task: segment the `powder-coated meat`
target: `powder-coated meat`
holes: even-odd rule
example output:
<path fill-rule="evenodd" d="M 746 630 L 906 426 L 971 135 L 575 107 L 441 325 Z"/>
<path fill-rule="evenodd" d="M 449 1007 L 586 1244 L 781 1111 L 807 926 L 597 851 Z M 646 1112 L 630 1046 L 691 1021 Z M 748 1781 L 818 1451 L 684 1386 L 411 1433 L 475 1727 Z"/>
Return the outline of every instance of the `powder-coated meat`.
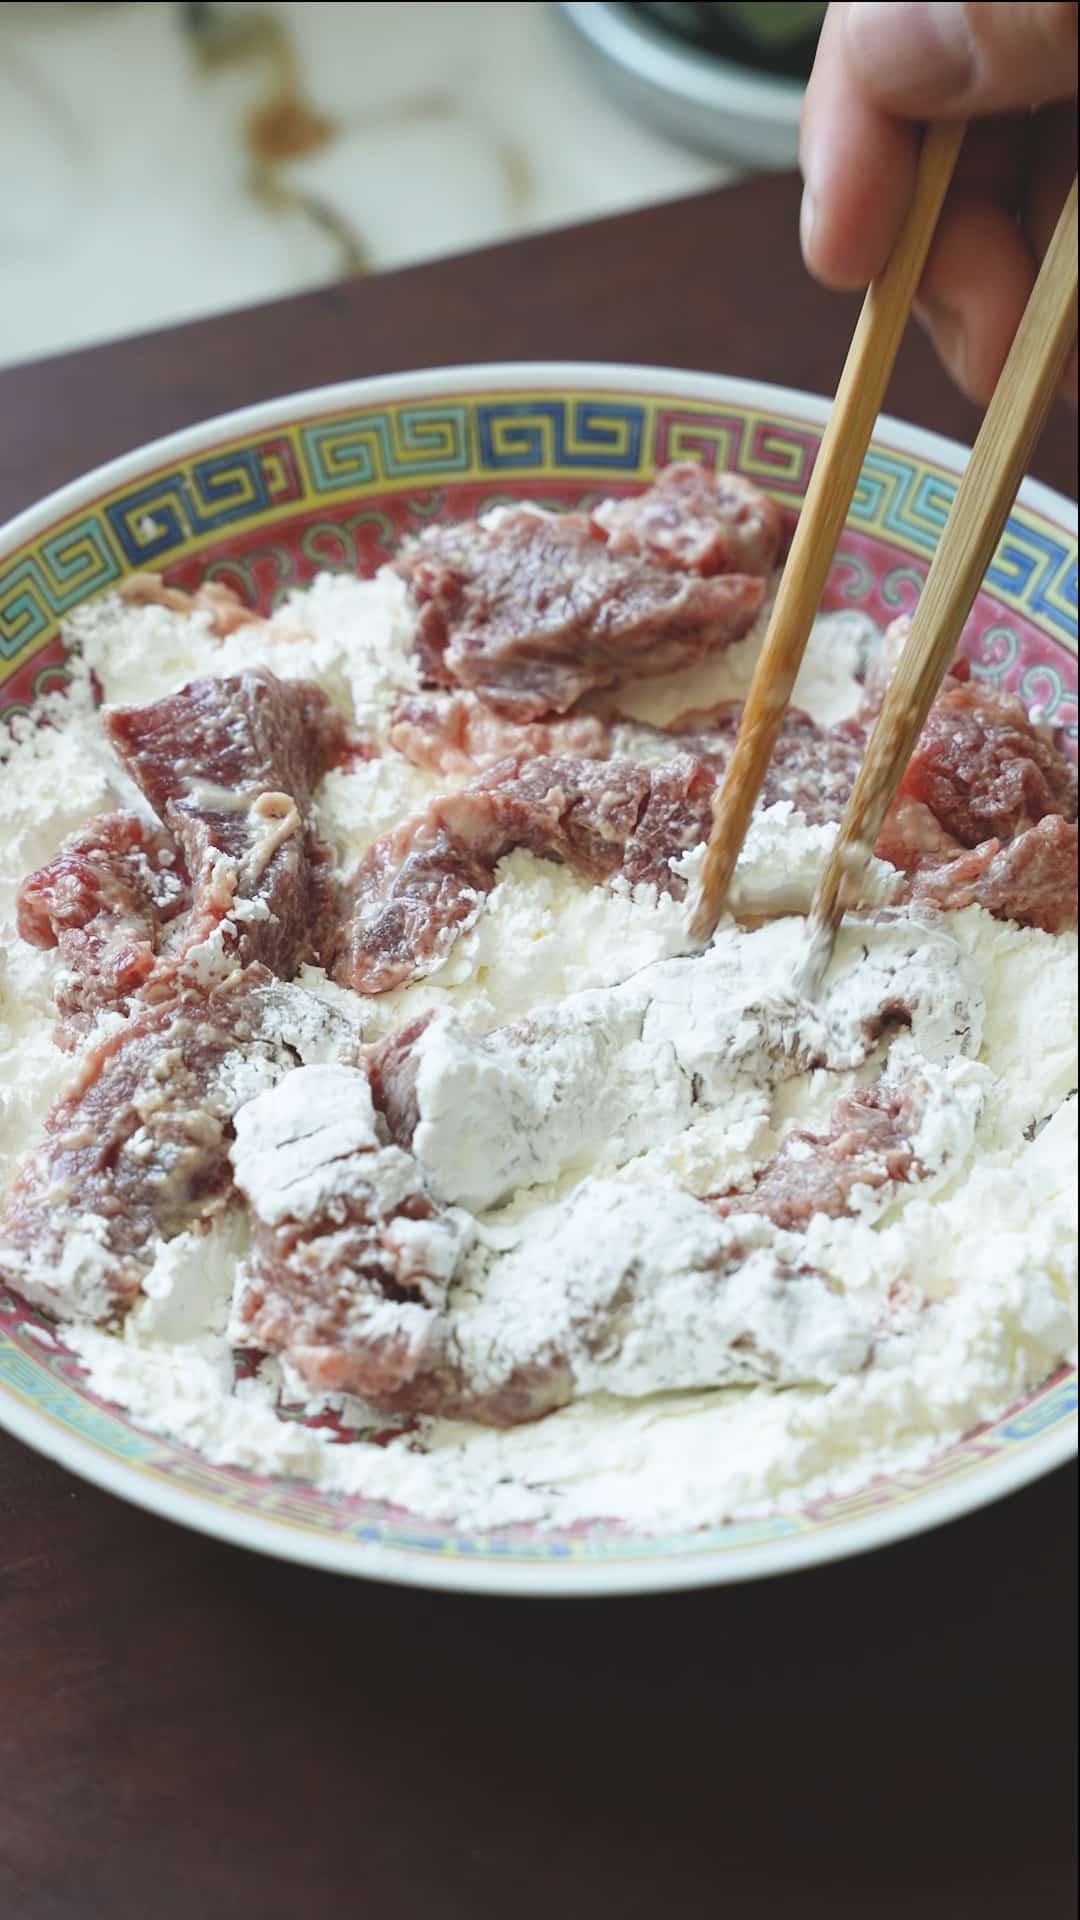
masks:
<path fill-rule="evenodd" d="M 911 1142 L 922 1114 L 926 1089 L 910 1078 L 893 1084 L 882 1083 L 843 1095 L 834 1106 L 827 1134 L 797 1131 L 787 1134 L 777 1154 L 758 1172 L 750 1190 L 713 1200 L 714 1209 L 723 1215 L 750 1213 L 767 1216 L 776 1226 L 791 1230 L 803 1229 L 814 1215 L 838 1216 L 852 1213 L 852 1192 L 859 1187 L 877 1189 L 918 1176 L 918 1167 Z"/>
<path fill-rule="evenodd" d="M 671 870 L 670 862 L 707 840 L 711 827 L 715 778 L 707 764 L 688 753 L 679 753 L 671 760 L 649 770 L 648 790 L 632 833 L 628 837 L 618 869 L 630 884 L 647 883 L 676 899 L 686 897 L 686 880 Z"/>
<path fill-rule="evenodd" d="M 531 1361 L 485 1395 L 470 1382 L 452 1345 L 451 1288 L 475 1235 L 468 1215 L 434 1201 L 414 1156 L 387 1141 L 364 1072 L 338 1066 L 301 1069 L 238 1113 L 232 1156 L 236 1185 L 247 1201 L 253 1229 L 253 1254 L 237 1285 L 232 1325 L 244 1345 L 282 1355 L 313 1391 L 355 1393 L 379 1412 L 467 1417 L 503 1426 L 534 1418 L 571 1398 L 572 1384 L 564 1362 Z"/>
<path fill-rule="evenodd" d="M 1050 729 L 1033 721 L 1018 698 L 973 678 L 968 660 L 958 657 L 935 701 L 874 850 L 908 876 L 907 895 L 953 911 L 977 903 L 997 917 L 1054 932 L 1077 914 L 1077 775 Z M 892 624 L 867 675 L 862 719 L 869 724 L 882 699 L 911 630 L 906 615 Z"/>
<path fill-rule="evenodd" d="M 1076 917 L 1078 906 L 1078 834 L 1076 826 L 1053 812 L 1006 844 L 993 838 L 970 850 L 962 849 L 934 864 L 920 864 L 913 875 L 908 896 L 953 911 L 976 903 L 996 916 L 1054 933 Z"/>
<path fill-rule="evenodd" d="M 473 1236 L 467 1216 L 433 1203 L 413 1156 L 382 1138 L 365 1073 L 348 1067 L 326 1066 L 298 1070 L 286 1083 L 256 1099 L 238 1115 L 232 1156 L 237 1185 L 249 1204 L 254 1230 L 253 1259 L 238 1292 L 234 1319 L 250 1345 L 284 1354 L 314 1389 L 359 1393 L 377 1407 L 393 1404 L 399 1391 L 438 1359 L 448 1287 Z"/>
<path fill-rule="evenodd" d="M 358 992 L 376 995 L 426 973 L 441 961 L 461 931 L 473 922 L 494 882 L 494 866 L 459 844 L 440 823 L 438 801 L 423 816 L 407 820 L 370 848 L 343 892 L 339 929 L 333 945 L 335 979 Z"/>
<path fill-rule="evenodd" d="M 375 1109 L 385 1119 L 391 1140 L 400 1145 L 411 1145 L 419 1117 L 416 1084 L 420 1058 L 415 1045 L 435 1016 L 430 1010 L 401 1027 L 371 1048 L 367 1062 L 372 1098 Z"/>
<path fill-rule="evenodd" d="M 147 1008 L 85 1056 L 73 1089 L 51 1110 L 40 1145 L 20 1173 L 0 1225 L 0 1271 L 29 1297 L 59 1311 L 106 1319 L 128 1308 L 157 1252 L 156 1243 L 210 1218 L 224 1207 L 232 1191 L 228 1152 L 230 1125 L 237 1106 L 296 1062 L 296 1056 L 272 1029 L 266 1038 L 261 1030 L 274 986 L 262 968 L 250 968 L 210 993 Z"/>
<path fill-rule="evenodd" d="M 537 1419 L 572 1399 L 582 1379 L 602 1385 L 606 1365 L 618 1369 L 623 1344 L 647 1339 L 664 1313 L 663 1294 L 673 1288 L 686 1324 L 688 1295 L 699 1312 L 723 1316 L 730 1378 L 752 1380 L 777 1374 L 776 1356 L 750 1348 L 738 1272 L 749 1258 L 768 1274 L 780 1322 L 798 1312 L 806 1288 L 822 1291 L 821 1277 L 725 1231 L 708 1207 L 686 1195 L 667 1197 L 680 1216 L 681 1244 L 668 1249 L 668 1227 L 654 1197 L 609 1185 L 607 1206 L 596 1210 L 596 1241 L 588 1250 L 590 1272 L 583 1275 L 578 1204 L 596 1204 L 586 1190 L 552 1212 L 549 1258 L 534 1253 L 464 1266 L 476 1243 L 471 1217 L 434 1199 L 414 1155 L 387 1140 L 363 1072 L 334 1066 L 301 1070 L 239 1111 L 231 1154 L 237 1186 L 247 1200 L 253 1224 L 253 1253 L 237 1284 L 232 1325 L 247 1345 L 282 1355 L 312 1390 L 354 1393 L 383 1414 L 425 1414 L 503 1427 Z M 707 1383 L 691 1312 L 684 1349 L 673 1362 L 679 1385 Z M 548 1295 L 548 1307 L 532 1325 L 521 1296 L 527 1287 Z M 854 1351 L 841 1357 L 844 1371 L 861 1362 L 867 1343 L 855 1327 Z M 825 1358 L 807 1352 L 812 1378 Z M 628 1208 L 632 1222 L 623 1241 L 619 1231 Z M 631 1364 L 626 1390 L 640 1393 Z"/>
<path fill-rule="evenodd" d="M 433 802 L 425 812 L 374 844 L 345 890 L 333 972 L 341 983 L 363 993 L 380 993 L 431 970 L 477 913 L 495 882 L 497 861 L 517 846 L 571 867 L 598 882 L 623 874 L 633 883 L 647 881 L 678 898 L 685 894 L 685 881 L 670 870 L 669 862 L 706 837 L 713 784 L 708 768 L 688 755 L 678 755 L 651 769 L 626 759 L 586 761 L 557 757 L 503 761 L 476 782 Z"/>
<path fill-rule="evenodd" d="M 241 966 L 258 960 L 285 979 L 320 948 L 329 904 L 325 854 L 310 828 L 309 811 L 312 787 L 345 748 L 345 724 L 318 688 L 303 682 L 287 682 L 260 668 L 228 677 L 204 677 L 150 706 L 109 711 L 105 725 L 115 750 L 182 849 L 193 886 L 193 909 L 185 945 L 197 945 L 230 915 L 230 961 Z"/>
<path fill-rule="evenodd" d="M 613 553 L 643 553 L 658 564 L 707 575 L 735 572 L 767 577 L 778 560 L 783 531 L 781 513 L 775 502 L 744 476 L 733 473 L 710 474 L 700 463 L 689 461 L 667 466 L 649 489 L 628 499 L 606 501 L 594 511 L 593 519 L 607 532 Z"/>
<path fill-rule="evenodd" d="M 551 713 L 564 713 L 589 691 L 684 668 L 729 645 L 747 630 L 763 600 L 764 581 L 746 573 L 712 577 L 674 571 L 636 553 L 616 554 L 585 514 L 551 516 L 520 508 L 508 511 L 494 524 L 467 523 L 428 530 L 398 561 L 417 612 L 415 643 L 423 676 L 431 683 L 475 690 L 499 713 L 514 720 L 533 721 Z"/>
<path fill-rule="evenodd" d="M 58 949 L 64 969 L 55 995 L 63 1023 L 59 1037 L 66 1043 L 103 1007 L 126 1008 L 132 996 L 143 990 L 155 969 L 160 932 L 188 903 L 187 879 L 172 836 L 128 811 L 98 817 L 64 841 L 51 861 L 22 881 L 17 900 L 17 931 L 31 946 Z"/>
<path fill-rule="evenodd" d="M 762 788 L 759 804 L 763 808 L 787 800 L 812 824 L 839 820 L 865 749 L 867 729 L 859 719 L 843 720 L 825 728 L 799 708 L 787 709 Z M 724 773 L 732 755 L 743 703 L 731 701 L 681 715 L 664 729 L 682 749 L 709 764 L 718 777 Z"/>
<path fill-rule="evenodd" d="M 1076 774 L 1049 738 L 1033 725 L 1020 699 L 973 679 L 966 684 L 950 684 L 935 700 L 897 796 L 926 804 L 944 830 L 965 847 L 975 847 L 992 837 L 1006 842 L 1050 814 L 1075 820 L 1077 808 Z"/>
<path fill-rule="evenodd" d="M 322 1148 L 319 1135 L 341 1131 L 329 1122 L 306 1142 L 322 1155 L 312 1177 L 277 1181 L 281 1196 L 262 1217 L 241 1160 L 236 1175 L 256 1210 L 254 1262 L 239 1288 L 234 1319 L 253 1343 L 280 1353 L 314 1390 L 355 1392 L 380 1414 L 434 1416 L 505 1428 L 537 1420 L 585 1392 L 605 1387 L 634 1399 L 651 1390 L 632 1358 L 634 1349 L 660 1342 L 667 1385 L 678 1387 L 738 1382 L 832 1380 L 865 1364 L 872 1327 L 833 1295 L 815 1269 L 763 1244 L 760 1228 L 743 1242 L 707 1206 L 686 1195 L 642 1194 L 608 1183 L 606 1205 L 597 1208 L 589 1183 L 553 1213 L 547 1252 L 516 1250 L 495 1261 L 481 1281 L 484 1261 L 456 1270 L 466 1248 L 452 1208 L 430 1208 L 406 1154 L 369 1143 L 354 1151 Z M 595 1241 L 582 1260 L 580 1206 L 594 1210 Z M 546 1296 L 547 1314 L 532 1323 L 522 1298 L 530 1289 Z M 681 1243 L 670 1247 L 664 1209 L 678 1211 Z M 800 1343 L 790 1337 L 800 1320 L 814 1331 Z M 769 1336 L 778 1333 L 790 1349 L 781 1359 Z M 766 1292 L 764 1327 L 751 1307 Z M 411 1189 L 416 1199 L 415 1216 L 404 1211 L 403 1198 Z M 742 1284 L 751 1263 L 757 1283 Z"/>
<path fill-rule="evenodd" d="M 423 694 L 402 696 L 396 705 L 388 736 L 393 747 L 414 766 L 453 775 L 474 773 L 510 756 L 567 755 L 583 758 L 604 758 L 610 750 L 610 730 L 597 714 L 572 714 L 561 720 L 518 723 L 498 715 L 474 693 L 434 691 Z"/>

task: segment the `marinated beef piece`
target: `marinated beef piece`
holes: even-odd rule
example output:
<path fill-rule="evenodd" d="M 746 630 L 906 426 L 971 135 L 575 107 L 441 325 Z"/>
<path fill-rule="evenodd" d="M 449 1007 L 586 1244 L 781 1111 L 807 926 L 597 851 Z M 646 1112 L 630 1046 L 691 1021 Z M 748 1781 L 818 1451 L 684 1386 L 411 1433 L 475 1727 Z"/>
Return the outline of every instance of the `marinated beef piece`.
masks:
<path fill-rule="evenodd" d="M 806 1131 L 790 1131 L 775 1157 L 758 1172 L 750 1190 L 714 1199 L 713 1208 L 723 1216 L 749 1212 L 767 1217 L 777 1226 L 789 1230 L 804 1229 L 815 1214 L 835 1217 L 852 1213 L 852 1191 L 859 1187 L 877 1189 L 920 1176 L 911 1141 L 925 1104 L 925 1088 L 915 1079 L 882 1083 L 842 1095 L 833 1108 L 829 1133 L 821 1135 Z"/>
<path fill-rule="evenodd" d="M 840 819 L 866 746 L 867 729 L 859 719 L 844 720 L 824 728 L 798 707 L 787 709 L 762 788 L 759 807 L 789 800 L 811 825 Z M 742 702 L 723 702 L 712 708 L 691 711 L 678 717 L 663 730 L 686 752 L 710 765 L 718 778 L 724 774 L 731 757 L 742 712 Z"/>
<path fill-rule="evenodd" d="M 961 849 L 935 863 L 920 864 L 912 876 L 908 896 L 954 911 L 976 903 L 992 914 L 1053 933 L 1078 916 L 1078 828 L 1056 814 L 1049 814 L 1005 845 L 993 838 L 970 850 Z"/>
<path fill-rule="evenodd" d="M 534 757 L 605 759 L 613 755 L 654 765 L 661 750 L 691 754 L 722 776 L 731 758 L 743 703 L 727 700 L 711 708 L 689 711 L 661 728 L 641 722 L 610 720 L 597 712 L 572 712 L 560 720 L 519 723 L 498 716 L 477 696 L 465 693 L 432 692 L 401 696 L 390 731 L 391 744 L 413 765 L 454 776 L 484 771 L 504 759 Z M 865 747 L 867 727 L 857 718 L 822 727 L 798 708 L 789 708 L 762 790 L 761 806 L 788 799 L 812 822 L 839 819 Z"/>
<path fill-rule="evenodd" d="M 1055 932 L 1077 912 L 1077 775 L 1049 730 L 1033 721 L 1018 698 L 972 678 L 968 660 L 955 661 L 935 702 L 874 849 L 876 854 L 908 875 L 907 897 L 931 902 L 950 911 L 977 903 L 996 916 Z M 888 628 L 879 657 L 868 671 L 863 715 L 869 723 L 881 701 L 911 627 L 906 616 Z"/>
<path fill-rule="evenodd" d="M 453 775 L 481 772 L 505 758 L 543 757 L 605 759 L 613 752 L 612 723 L 595 712 L 570 713 L 560 721 L 517 723 L 499 717 L 475 694 L 434 692 L 402 697 L 389 733 L 392 745 L 414 765 Z M 761 807 L 789 799 L 810 823 L 839 820 L 865 747 L 868 729 L 856 718 L 822 728 L 800 709 L 789 709 L 762 789 Z M 710 708 L 686 712 L 663 728 L 627 721 L 618 726 L 615 756 L 655 764 L 659 749 L 692 754 L 721 777 L 731 757 L 743 703 L 729 700 Z"/>
<path fill-rule="evenodd" d="M 415 766 L 451 775 L 472 773 L 493 765 L 509 756 L 568 755 L 583 758 L 605 758 L 610 750 L 610 733 L 607 724 L 595 714 L 572 714 L 563 720 L 519 723 L 497 715 L 482 699 L 471 693 L 431 692 L 419 695 L 405 695 L 398 701 L 389 733 L 391 745 Z"/>
<path fill-rule="evenodd" d="M 944 830 L 934 814 L 923 802 L 898 794 L 888 812 L 874 848 L 875 856 L 888 862 L 902 873 L 913 876 L 924 868 L 933 868 L 964 851 L 960 842 Z"/>
<path fill-rule="evenodd" d="M 495 1258 L 466 1259 L 475 1244 L 470 1216 L 434 1200 L 413 1155 L 385 1141 L 364 1074 L 337 1066 L 297 1072 L 240 1111 L 232 1154 L 236 1184 L 248 1201 L 254 1228 L 253 1255 L 237 1286 L 232 1327 L 245 1343 L 282 1355 L 314 1391 L 353 1392 L 382 1414 L 428 1414 L 505 1428 L 539 1418 L 581 1393 L 603 1389 L 633 1397 L 658 1389 L 770 1378 L 832 1380 L 864 1363 L 870 1338 L 859 1309 L 831 1296 L 821 1276 L 800 1263 L 760 1224 L 750 1233 L 734 1232 L 707 1206 L 682 1193 L 643 1191 L 625 1183 L 587 1181 L 566 1202 L 552 1207 L 550 1237 Z M 757 1341 L 750 1333 L 763 1279 L 770 1290 Z M 786 1359 L 779 1362 L 770 1337 L 782 1332 Z M 803 1340 L 790 1335 L 805 1320 Z"/>
<path fill-rule="evenodd" d="M 385 1121 L 390 1138 L 398 1145 L 411 1146 L 419 1116 L 416 1085 L 420 1058 L 415 1045 L 431 1023 L 435 1013 L 428 1011 L 371 1047 L 367 1062 L 373 1105 Z"/>
<path fill-rule="evenodd" d="M 238 1106 L 297 1063 L 298 1052 L 281 995 L 299 996 L 310 1024 L 329 1028 L 334 1018 L 298 990 L 281 987 L 260 967 L 233 976 L 205 998 L 194 995 L 144 1010 L 85 1057 L 73 1089 L 51 1110 L 40 1146 L 22 1169 L 0 1224 L 0 1271 L 30 1299 L 67 1317 L 113 1318 L 129 1307 L 155 1255 L 157 1243 L 212 1217 L 232 1194 L 228 1149 L 232 1118 Z"/>
<path fill-rule="evenodd" d="M 707 840 L 711 829 L 715 778 L 705 763 L 688 753 L 679 753 L 671 760 L 649 770 L 648 789 L 633 832 L 628 836 L 618 870 L 630 884 L 648 883 L 677 900 L 686 897 L 686 879 L 671 871 L 670 862 Z"/>
<path fill-rule="evenodd" d="M 366 1074 L 346 1067 L 324 1066 L 299 1070 L 238 1113 L 232 1156 L 237 1186 L 248 1201 L 254 1229 L 253 1259 L 237 1291 L 233 1324 L 247 1344 L 284 1355 L 313 1389 L 358 1393 L 378 1408 L 393 1408 L 402 1389 L 437 1363 L 444 1337 L 447 1290 L 473 1235 L 467 1215 L 434 1205 L 413 1157 L 381 1139 Z"/>
<path fill-rule="evenodd" d="M 673 1138 L 730 1097 L 733 1079 L 765 1089 L 816 1068 L 842 1072 L 863 1065 L 883 1037 L 909 1030 L 917 1043 L 972 1052 L 980 1043 L 982 999 L 948 935 L 918 925 L 898 944 L 888 920 L 873 928 L 836 967 L 813 1005 L 799 1000 L 784 978 L 768 977 L 769 938 L 749 933 L 736 988 L 729 946 L 645 966 L 614 987 L 583 990 L 484 1033 L 471 1032 L 449 1008 L 426 1013 L 377 1043 L 366 1055 L 374 1102 L 394 1143 L 416 1155 L 434 1197 L 484 1213 L 522 1191 L 599 1162 L 619 1166 Z M 926 992 L 926 962 L 936 949 L 946 964 L 935 991 Z M 750 958 L 756 940 L 762 964 Z"/>
<path fill-rule="evenodd" d="M 144 989 L 156 966 L 160 932 L 188 903 L 187 877 L 172 836 L 127 811 L 99 817 L 64 841 L 52 861 L 26 878 L 18 891 L 17 931 L 31 946 L 58 949 L 65 972 L 58 985 L 56 999 L 63 1023 L 58 1038 L 68 1045 L 103 1007 L 126 1009 L 132 997 Z"/>
<path fill-rule="evenodd" d="M 778 561 L 783 529 L 780 510 L 773 500 L 745 477 L 732 473 L 710 474 L 699 462 L 689 461 L 667 466 L 649 489 L 629 499 L 603 502 L 592 517 L 607 533 L 612 553 L 641 553 L 660 565 L 707 576 L 736 572 L 767 577 Z"/>
<path fill-rule="evenodd" d="M 473 920 L 494 883 L 497 861 L 517 846 L 569 866 L 599 882 L 623 872 L 631 882 L 646 881 L 679 898 L 686 886 L 668 862 L 707 836 L 713 781 L 708 769 L 687 755 L 679 755 L 651 769 L 624 759 L 594 762 L 558 757 L 503 761 L 479 780 L 432 803 L 423 815 L 404 823 L 370 849 L 345 891 L 334 969 L 336 979 L 360 993 L 379 993 L 422 975 L 443 959 L 458 935 Z"/>
<path fill-rule="evenodd" d="M 435 803 L 421 816 L 406 821 L 370 848 L 343 893 L 339 928 L 327 957 L 332 958 L 335 979 L 358 992 L 376 995 L 425 974 L 443 959 L 459 934 L 473 922 L 494 882 L 494 866 L 459 844 L 440 823 L 440 802 Z"/>
<path fill-rule="evenodd" d="M 747 630 L 763 600 L 764 581 L 743 573 L 708 578 L 675 571 L 637 553 L 616 554 L 585 514 L 553 516 L 522 508 L 505 512 L 495 524 L 466 523 L 429 529 L 397 562 L 417 611 L 415 642 L 423 676 L 434 684 L 475 690 L 499 714 L 522 723 L 565 712 L 589 691 L 684 668 L 729 645 Z"/>
<path fill-rule="evenodd" d="M 647 882 L 676 898 L 685 897 L 686 881 L 671 871 L 669 863 L 708 837 L 715 780 L 708 766 L 690 753 L 677 753 L 661 763 L 644 765 L 622 756 L 600 762 L 576 760 L 563 756 L 503 762 L 482 778 L 439 803 L 447 830 L 494 863 L 515 846 L 573 868 L 596 882 L 622 875 L 633 884 Z"/>
<path fill-rule="evenodd" d="M 158 605 L 186 616 L 196 612 L 205 612 L 209 617 L 212 631 L 220 638 L 226 637 L 240 627 L 260 621 L 259 613 L 243 604 L 235 592 L 223 583 L 211 581 L 204 582 L 194 594 L 166 585 L 159 574 L 144 570 L 127 577 L 117 589 L 120 598 L 134 605 Z"/>
<path fill-rule="evenodd" d="M 1077 775 L 1052 742 L 1032 723 L 1020 699 L 975 680 L 949 686 L 936 698 L 897 795 L 926 805 L 944 830 L 965 847 L 976 847 L 992 837 L 1006 842 L 1050 814 L 1074 821 L 1077 810 Z"/>
<path fill-rule="evenodd" d="M 286 682 L 260 668 L 233 676 L 200 678 L 154 705 L 109 711 L 105 725 L 116 752 L 181 847 L 192 880 L 193 906 L 184 949 L 203 943 L 228 916 L 228 963 L 242 966 L 257 960 L 285 979 L 321 948 L 331 903 L 326 854 L 311 830 L 309 811 L 312 787 L 346 747 L 346 724 L 317 687 L 304 682 Z"/>
<path fill-rule="evenodd" d="M 559 757 L 503 761 L 481 778 L 440 802 L 441 817 L 454 838 L 493 865 L 513 848 L 523 847 L 540 857 L 572 866 L 592 880 L 607 880 L 619 870 L 627 844 L 638 826 L 650 794 L 651 771 L 625 760 L 595 762 Z"/>
<path fill-rule="evenodd" d="M 215 850 L 239 859 L 249 854 L 251 836 L 241 801 L 254 794 L 282 790 L 299 806 L 307 808 L 313 787 L 345 748 L 345 723 L 320 689 L 308 682 L 281 680 L 266 668 L 251 668 L 232 676 L 207 676 L 190 682 L 178 692 L 146 707 L 109 709 L 105 726 L 115 750 L 160 818 L 175 810 L 183 823 L 190 819 L 189 837 L 200 854 L 208 828 L 203 823 L 204 815 L 218 821 Z"/>
<path fill-rule="evenodd" d="M 670 872 L 669 861 L 701 841 L 708 829 L 713 781 L 707 768 L 687 754 L 650 767 L 622 757 L 598 762 L 555 756 L 502 762 L 477 781 L 436 803 L 442 823 L 458 842 L 493 865 L 513 848 L 523 847 L 540 857 L 570 866 L 595 882 L 609 880 L 623 872 L 629 879 L 650 881 L 677 898 L 685 894 L 685 881 Z"/>

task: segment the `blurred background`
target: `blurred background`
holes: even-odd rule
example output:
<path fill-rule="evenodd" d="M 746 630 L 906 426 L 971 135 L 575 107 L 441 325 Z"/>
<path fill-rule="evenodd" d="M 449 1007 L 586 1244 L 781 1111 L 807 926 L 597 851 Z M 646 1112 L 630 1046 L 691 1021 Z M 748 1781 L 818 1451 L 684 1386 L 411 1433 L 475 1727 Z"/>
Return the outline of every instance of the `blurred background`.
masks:
<path fill-rule="evenodd" d="M 783 4 L 545 4 L 545 0 L 355 4 L 350 0 L 235 0 L 231 3 L 57 4 L 0 4 L 0 365 L 299 291 L 350 274 L 370 273 L 709 188 L 755 168 L 794 164 L 800 99 L 825 5 Z"/>

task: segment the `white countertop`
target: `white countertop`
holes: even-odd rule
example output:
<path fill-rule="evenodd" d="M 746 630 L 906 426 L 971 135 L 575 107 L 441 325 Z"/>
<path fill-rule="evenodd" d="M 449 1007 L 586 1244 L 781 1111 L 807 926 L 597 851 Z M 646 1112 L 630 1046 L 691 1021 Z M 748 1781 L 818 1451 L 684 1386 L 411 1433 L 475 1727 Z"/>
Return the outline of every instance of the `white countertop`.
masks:
<path fill-rule="evenodd" d="M 351 0 L 283 0 L 279 5 L 232 4 L 210 12 L 240 29 L 242 39 L 197 41 L 177 4 L 0 5 L 0 365 L 316 286 L 357 268 L 378 270 L 703 189 L 734 177 L 734 170 L 670 143 L 631 118 L 600 91 L 555 10 L 537 0 L 514 4 L 353 4 Z M 328 123 L 303 156 L 258 165 L 249 132 L 251 116 L 281 94 L 282 76 L 289 74 L 304 112 Z M 201 58 L 199 46 L 227 51 L 229 57 Z"/>

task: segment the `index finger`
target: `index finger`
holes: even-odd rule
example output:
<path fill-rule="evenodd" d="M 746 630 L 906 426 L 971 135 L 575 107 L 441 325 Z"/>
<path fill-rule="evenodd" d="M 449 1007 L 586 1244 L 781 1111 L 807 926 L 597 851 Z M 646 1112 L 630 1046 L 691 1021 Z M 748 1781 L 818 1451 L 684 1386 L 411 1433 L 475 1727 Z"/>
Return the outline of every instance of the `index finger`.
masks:
<path fill-rule="evenodd" d="M 802 111 L 800 159 L 805 184 L 801 230 L 803 252 L 810 271 L 825 284 L 843 290 L 863 288 L 885 264 L 913 192 L 920 140 L 915 126 L 885 112 L 871 101 L 848 60 L 843 4 L 833 3 L 826 18 Z"/>

